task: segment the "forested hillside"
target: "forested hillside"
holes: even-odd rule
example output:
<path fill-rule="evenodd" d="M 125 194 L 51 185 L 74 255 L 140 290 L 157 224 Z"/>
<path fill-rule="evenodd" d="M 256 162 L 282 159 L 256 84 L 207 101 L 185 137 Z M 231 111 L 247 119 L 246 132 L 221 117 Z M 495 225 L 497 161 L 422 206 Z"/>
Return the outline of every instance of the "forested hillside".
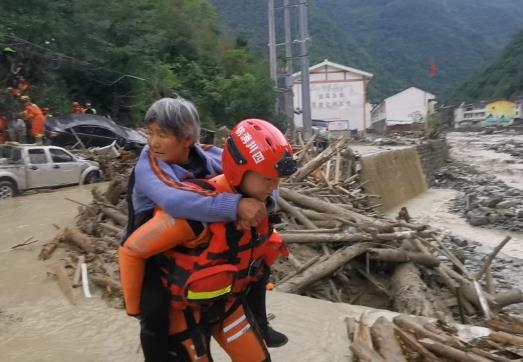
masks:
<path fill-rule="evenodd" d="M 522 30 L 506 48 L 497 60 L 467 81 L 452 95 L 451 99 L 455 102 L 485 100 L 500 98 L 510 98 L 523 97 L 523 32 Z"/>
<path fill-rule="evenodd" d="M 7 57 L 3 52 L 0 67 L 0 112 L 15 106 L 4 91 L 14 81 L 10 66 L 13 60 L 22 64 L 21 74 L 32 84 L 31 97 L 37 103 L 59 113 L 70 111 L 71 100 L 90 101 L 104 114 L 109 114 L 125 123 L 139 121 L 148 105 L 156 98 L 175 92 L 196 102 L 202 114 L 204 125 L 208 127 L 224 124 L 230 125 L 245 116 L 273 117 L 274 94 L 267 73 L 267 65 L 264 60 L 258 60 L 231 35 L 224 35 L 219 28 L 214 9 L 207 0 L 123 0 L 111 2 L 99 0 L 67 1 L 27 0 L 22 2 L 15 0 L 1 0 L 0 5 L 0 49 L 9 48 L 15 51 Z"/>
<path fill-rule="evenodd" d="M 311 64 L 327 59 L 375 73 L 375 78 L 370 84 L 370 96 L 374 101 L 395 91 L 413 85 L 420 87 L 444 97 L 454 88 L 483 66 L 494 59 L 514 34 L 523 28 L 523 7 L 519 0 L 364 0 L 310 0 L 310 33 L 312 37 Z M 256 44 L 263 46 L 267 45 L 266 1 L 246 0 L 239 6 L 235 0 L 212 0 L 220 16 L 221 21 Z M 429 66 L 434 59 L 437 69 L 436 77 L 432 78 L 429 73 Z M 281 5 L 283 1 L 275 0 L 276 5 Z"/>

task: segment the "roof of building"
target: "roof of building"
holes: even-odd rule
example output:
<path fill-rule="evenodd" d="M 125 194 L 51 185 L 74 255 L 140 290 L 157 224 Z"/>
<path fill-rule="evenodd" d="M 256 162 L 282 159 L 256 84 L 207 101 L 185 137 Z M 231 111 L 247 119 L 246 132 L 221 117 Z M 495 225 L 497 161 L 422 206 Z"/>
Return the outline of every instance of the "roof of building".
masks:
<path fill-rule="evenodd" d="M 309 68 L 309 72 L 311 72 L 320 68 L 325 67 L 331 67 L 356 74 L 366 78 L 371 79 L 373 76 L 373 74 L 354 68 L 346 66 L 336 63 L 332 62 L 327 59 L 324 60 L 324 61 L 310 67 Z M 297 77 L 300 76 L 301 72 L 297 72 L 293 74 L 293 77 Z"/>

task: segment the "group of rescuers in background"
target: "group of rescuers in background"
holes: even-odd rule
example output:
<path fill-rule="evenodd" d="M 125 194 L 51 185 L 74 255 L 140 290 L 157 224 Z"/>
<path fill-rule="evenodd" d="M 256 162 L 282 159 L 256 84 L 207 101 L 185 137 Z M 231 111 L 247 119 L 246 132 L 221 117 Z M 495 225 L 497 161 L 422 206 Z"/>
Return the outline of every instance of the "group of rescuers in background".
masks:
<path fill-rule="evenodd" d="M 13 81 L 13 86 L 6 88 L 6 92 L 11 95 L 18 105 L 16 108 L 24 110 L 17 112 L 6 112 L 0 113 L 0 144 L 7 142 L 30 143 L 42 144 L 44 142 L 45 126 L 46 120 L 53 116 L 50 112 L 49 108 L 40 106 L 32 101 L 29 94 L 32 86 L 23 76 L 17 75 Z M 91 114 L 96 115 L 97 111 L 88 100 L 83 106 L 77 101 L 73 101 L 71 105 L 71 113 L 80 114 Z"/>
<path fill-rule="evenodd" d="M 199 144 L 200 122 L 197 110 L 190 101 L 179 97 L 158 99 L 146 112 L 144 121 L 148 129 L 148 145 L 143 149 L 129 180 L 128 193 L 129 223 L 119 251 L 121 280 L 127 313 L 140 321 L 140 339 L 146 362 L 183 361 L 212 362 L 210 347 L 211 336 L 216 340 L 234 362 L 254 362 L 271 361 L 268 347 L 280 347 L 288 342 L 287 336 L 271 328 L 267 320 L 266 295 L 271 265 L 280 256 L 288 253 L 279 234 L 273 230 L 272 224 L 278 222 L 276 203 L 280 178 L 290 176 L 297 168 L 292 149 L 284 135 L 269 122 L 258 119 L 246 119 L 237 124 L 226 139 L 223 150 L 217 147 Z"/>

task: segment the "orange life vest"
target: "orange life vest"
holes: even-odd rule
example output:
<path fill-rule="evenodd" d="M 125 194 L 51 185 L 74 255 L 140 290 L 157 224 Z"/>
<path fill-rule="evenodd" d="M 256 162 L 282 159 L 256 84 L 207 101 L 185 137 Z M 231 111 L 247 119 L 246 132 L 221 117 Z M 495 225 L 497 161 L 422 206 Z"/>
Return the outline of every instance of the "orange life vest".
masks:
<path fill-rule="evenodd" d="M 235 223 L 215 223 L 208 225 L 208 240 L 195 248 L 178 246 L 156 257 L 163 272 L 162 282 L 169 291 L 171 296 L 171 306 L 176 309 L 184 309 L 189 306 L 200 305 L 207 305 L 217 300 L 232 299 L 244 292 L 250 283 L 260 277 L 264 268 L 271 265 L 280 255 L 289 255 L 279 234 L 273 232 L 267 217 L 258 227 L 250 230 L 237 230 Z M 225 192 L 226 188 L 218 183 L 211 180 L 192 180 L 191 183 L 198 187 L 219 192 Z"/>

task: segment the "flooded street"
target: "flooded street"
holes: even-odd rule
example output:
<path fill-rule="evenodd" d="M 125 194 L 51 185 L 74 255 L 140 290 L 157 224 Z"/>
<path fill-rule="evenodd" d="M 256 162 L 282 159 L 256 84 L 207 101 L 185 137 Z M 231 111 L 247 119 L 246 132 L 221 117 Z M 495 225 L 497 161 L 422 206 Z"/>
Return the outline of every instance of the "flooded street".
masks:
<path fill-rule="evenodd" d="M 0 329 L 0 360 L 6 361 L 138 361 L 142 358 L 137 352 L 138 345 L 137 322 L 127 316 L 123 311 L 110 308 L 96 295 L 92 299 L 78 298 L 79 303 L 75 307 L 69 304 L 62 293 L 56 281 L 48 277 L 49 266 L 57 262 L 60 257 L 61 249 L 47 262 L 38 261 L 37 256 L 43 243 L 50 241 L 56 233 L 53 223 L 60 226 L 72 225 L 78 207 L 64 198 L 68 197 L 81 202 L 91 201 L 90 187 L 84 186 L 58 190 L 53 192 L 24 196 L 1 202 L 0 213 Z M 10 250 L 11 246 L 22 242 L 32 235 L 41 242 L 16 250 Z M 122 333 L 123 329 L 130 333 Z"/>
<path fill-rule="evenodd" d="M 138 335 L 138 321 L 127 316 L 124 311 L 108 307 L 98 294 L 89 299 L 84 298 L 78 289 L 78 304 L 74 306 L 69 304 L 55 280 L 46 276 L 50 266 L 57 262 L 62 254 L 60 248 L 47 263 L 37 259 L 42 243 L 52 240 L 56 233 L 52 223 L 61 226 L 73 225 L 78 206 L 64 198 L 86 203 L 91 200 L 90 187 L 73 187 L 52 192 L 19 197 L 3 202 L 0 209 L 0 291 L 0 360 L 4 362 L 52 362 L 63 361 L 86 362 L 126 362 L 143 361 Z M 392 313 L 339 303 L 335 303 L 284 293 L 272 292 L 268 294 L 268 310 L 277 317 L 270 324 L 289 336 L 289 343 L 283 347 L 270 350 L 273 361 L 326 362 L 351 361 L 345 331 L 344 317 L 349 316 L 357 317 L 365 310 L 372 317 Z M 31 236 L 38 238 L 41 242 L 18 251 L 9 248 Z M 214 344 L 213 355 L 217 362 L 230 361 L 223 352 Z"/>

